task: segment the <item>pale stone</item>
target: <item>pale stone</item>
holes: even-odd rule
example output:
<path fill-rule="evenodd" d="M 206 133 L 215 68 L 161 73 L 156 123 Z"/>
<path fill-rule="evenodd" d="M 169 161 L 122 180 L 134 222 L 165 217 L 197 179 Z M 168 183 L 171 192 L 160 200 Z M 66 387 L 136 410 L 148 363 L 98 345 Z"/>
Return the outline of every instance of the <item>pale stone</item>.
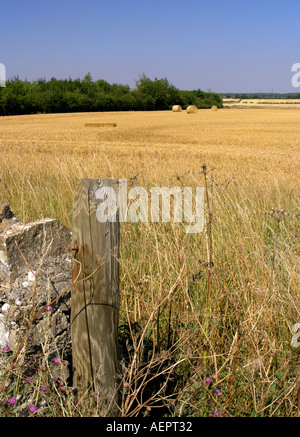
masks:
<path fill-rule="evenodd" d="M 0 307 L 2 311 L 0 315 L 0 347 L 9 346 L 12 351 L 16 346 L 20 333 L 24 332 L 24 314 L 26 321 L 31 312 L 34 291 L 34 314 L 41 313 L 41 317 L 36 318 L 28 335 L 30 339 L 26 345 L 26 354 L 25 367 L 29 369 L 36 367 L 43 354 L 41 345 L 45 340 L 43 336 L 47 335 L 49 346 L 48 357 L 55 356 L 60 353 L 67 359 L 71 357 L 70 318 L 70 289 L 71 279 L 70 250 L 72 242 L 70 231 L 57 220 L 53 219 L 42 219 L 24 225 L 15 217 L 6 204 L 0 202 Z M 51 304 L 53 308 L 51 314 L 42 311 Z M 49 317 L 51 322 L 49 327 Z"/>
<path fill-rule="evenodd" d="M 70 232 L 57 220 L 51 218 L 46 220 L 40 220 L 30 223 L 25 226 L 19 222 L 9 225 L 9 229 L 0 230 L 0 262 L 1 280 L 8 283 L 8 285 L 12 284 L 22 271 L 29 268 L 37 270 L 43 259 L 43 257 L 52 258 L 66 254 L 71 244 L 71 237 Z M 35 280 L 30 275 L 30 281 Z"/>

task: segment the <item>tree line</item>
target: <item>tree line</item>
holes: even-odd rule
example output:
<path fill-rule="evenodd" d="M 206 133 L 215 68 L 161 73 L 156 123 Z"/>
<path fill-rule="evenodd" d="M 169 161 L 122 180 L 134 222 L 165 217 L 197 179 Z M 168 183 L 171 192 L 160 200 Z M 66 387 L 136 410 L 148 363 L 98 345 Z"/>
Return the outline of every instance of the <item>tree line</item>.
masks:
<path fill-rule="evenodd" d="M 300 93 L 220 93 L 221 98 L 232 98 L 244 100 L 247 99 L 265 99 L 263 98 L 272 99 L 300 99 Z"/>
<path fill-rule="evenodd" d="M 48 81 L 41 79 L 34 81 L 21 80 L 17 77 L 7 81 L 5 87 L 0 88 L 0 115 L 14 115 L 44 113 L 87 112 L 110 111 L 137 111 L 166 110 L 171 109 L 173 105 L 181 105 L 183 109 L 190 105 L 195 105 L 200 109 L 209 108 L 213 106 L 222 107 L 222 99 L 218 93 L 204 92 L 199 89 L 191 91 L 180 90 L 173 85 L 165 78 L 152 80 L 143 74 L 136 82 L 135 89 L 130 89 L 129 85 L 111 84 L 104 80 L 93 80 L 89 72 L 83 79 L 59 79 L 53 78 Z"/>

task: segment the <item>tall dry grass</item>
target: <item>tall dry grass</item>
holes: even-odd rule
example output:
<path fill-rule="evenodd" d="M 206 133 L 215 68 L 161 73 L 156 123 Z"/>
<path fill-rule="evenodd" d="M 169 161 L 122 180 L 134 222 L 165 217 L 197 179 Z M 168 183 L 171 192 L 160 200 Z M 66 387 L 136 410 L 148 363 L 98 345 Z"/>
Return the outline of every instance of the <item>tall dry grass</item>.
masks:
<path fill-rule="evenodd" d="M 1 118 L 0 123 L 0 199 L 7 202 L 23 222 L 42 217 L 55 217 L 71 228 L 72 201 L 79 179 L 106 177 L 127 178 L 129 186 L 206 186 L 206 229 L 200 234 L 186 234 L 184 225 L 172 223 L 121 224 L 120 282 L 121 286 L 120 336 L 121 362 L 120 386 L 122 390 L 121 415 L 126 416 L 163 414 L 177 416 L 295 416 L 299 414 L 299 385 L 298 372 L 299 350 L 291 346 L 292 326 L 300 321 L 299 288 L 299 126 L 297 111 L 247 110 L 200 111 L 191 118 L 184 113 L 122 113 L 24 116 Z M 65 380 L 61 383 L 65 391 L 59 390 L 53 368 L 46 360 L 30 388 L 22 378 L 22 372 L 16 368 L 13 381 L 18 381 L 1 392 L 2 402 L 29 390 L 39 408 L 35 414 L 46 415 L 79 415 L 96 414 L 100 400 L 95 393 L 88 410 Z M 112 121 L 118 124 L 113 128 L 84 128 L 85 123 L 94 122 L 108 123 Z M 1 415 L 18 413 L 23 409 L 3 404 Z M 41 393 L 40 387 L 46 385 L 49 391 Z"/>

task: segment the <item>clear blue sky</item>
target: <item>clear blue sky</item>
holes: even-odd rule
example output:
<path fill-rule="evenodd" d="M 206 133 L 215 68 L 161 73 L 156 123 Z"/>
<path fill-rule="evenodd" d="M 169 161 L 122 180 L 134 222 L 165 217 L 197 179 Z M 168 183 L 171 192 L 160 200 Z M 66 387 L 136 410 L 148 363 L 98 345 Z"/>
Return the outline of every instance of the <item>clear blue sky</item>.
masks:
<path fill-rule="evenodd" d="M 254 0 L 250 1 L 238 0 L 89 0 L 82 1 L 74 0 L 16 0 L 8 2 L 0 1 L 0 63 L 5 64 L 8 78 L 18 75 L 22 79 L 34 80 L 40 78 L 82 78 L 89 71 L 94 79 L 103 79 L 111 83 L 129 84 L 133 88 L 140 74 L 145 73 L 150 79 L 165 77 L 179 89 L 211 89 L 216 92 L 300 92 L 291 85 L 292 65 L 300 62 L 300 0 Z"/>

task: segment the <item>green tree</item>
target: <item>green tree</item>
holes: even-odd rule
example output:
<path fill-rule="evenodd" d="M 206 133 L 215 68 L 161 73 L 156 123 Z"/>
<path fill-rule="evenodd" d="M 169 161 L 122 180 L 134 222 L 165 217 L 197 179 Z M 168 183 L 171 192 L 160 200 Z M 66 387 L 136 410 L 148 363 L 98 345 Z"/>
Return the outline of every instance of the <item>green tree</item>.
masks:
<path fill-rule="evenodd" d="M 162 110 L 169 109 L 175 104 L 180 104 L 180 94 L 178 89 L 174 86 L 165 78 L 157 79 L 156 77 L 153 81 L 144 74 L 142 74 L 140 78 L 136 83 L 136 91 L 137 95 L 141 97 L 145 101 L 146 105 L 146 109 Z"/>
<path fill-rule="evenodd" d="M 191 91 L 180 91 L 165 78 L 151 80 L 144 73 L 136 82 L 136 89 L 131 90 L 129 86 L 115 83 L 111 84 L 104 80 L 93 81 L 89 72 L 82 80 L 78 78 L 74 80 L 70 78 L 62 80 L 52 78 L 47 82 L 44 77 L 32 82 L 23 81 L 16 77 L 7 81 L 6 87 L 0 89 L 0 115 L 30 114 L 41 112 L 45 113 L 101 111 L 156 110 L 169 110 L 175 103 L 185 107 L 191 104 L 195 104 L 200 108 L 205 108 L 213 105 L 222 106 L 222 99 L 218 94 L 210 93 L 205 93 L 199 89 Z"/>

